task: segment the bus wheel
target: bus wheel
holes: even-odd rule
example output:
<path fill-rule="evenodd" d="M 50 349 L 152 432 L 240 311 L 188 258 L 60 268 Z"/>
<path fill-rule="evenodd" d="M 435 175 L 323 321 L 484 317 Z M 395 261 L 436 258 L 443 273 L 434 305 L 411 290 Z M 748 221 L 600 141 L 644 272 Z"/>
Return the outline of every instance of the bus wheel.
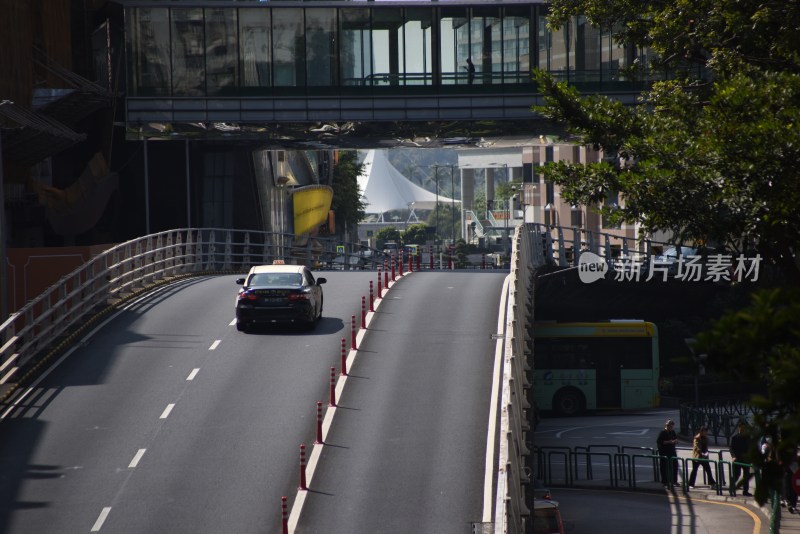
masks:
<path fill-rule="evenodd" d="M 574 416 L 584 411 L 584 401 L 583 396 L 578 390 L 570 389 L 566 389 L 558 392 L 553 401 L 553 408 L 559 415 L 566 416 Z"/>

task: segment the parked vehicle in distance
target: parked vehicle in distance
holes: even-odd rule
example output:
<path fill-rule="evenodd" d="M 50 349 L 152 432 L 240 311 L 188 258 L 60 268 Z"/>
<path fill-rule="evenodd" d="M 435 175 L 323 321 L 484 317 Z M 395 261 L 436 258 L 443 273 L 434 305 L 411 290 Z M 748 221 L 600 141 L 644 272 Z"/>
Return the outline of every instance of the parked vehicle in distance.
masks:
<path fill-rule="evenodd" d="M 322 315 L 323 305 L 323 293 L 321 285 L 327 282 L 326 278 L 320 277 L 316 279 L 306 266 L 277 264 L 252 267 L 246 278 L 237 278 L 236 283 L 243 286 L 238 293 L 236 301 L 236 329 L 245 332 L 255 325 L 283 322 L 304 324 L 312 330 Z"/>
<path fill-rule="evenodd" d="M 697 248 L 683 246 L 679 247 L 671 246 L 666 248 L 662 254 L 653 257 L 653 266 L 661 269 L 666 268 L 669 275 L 673 276 L 677 274 L 679 263 L 679 258 L 683 257 L 685 262 L 688 256 L 693 256 L 697 254 L 698 250 Z"/>
<path fill-rule="evenodd" d="M 398 243 L 393 241 L 388 241 L 384 243 L 382 251 L 384 255 L 393 255 L 391 254 L 398 255 L 400 247 Z"/>
<path fill-rule="evenodd" d="M 551 500 L 534 500 L 534 509 L 532 517 L 534 534 L 564 534 L 564 527 L 558 503 Z"/>

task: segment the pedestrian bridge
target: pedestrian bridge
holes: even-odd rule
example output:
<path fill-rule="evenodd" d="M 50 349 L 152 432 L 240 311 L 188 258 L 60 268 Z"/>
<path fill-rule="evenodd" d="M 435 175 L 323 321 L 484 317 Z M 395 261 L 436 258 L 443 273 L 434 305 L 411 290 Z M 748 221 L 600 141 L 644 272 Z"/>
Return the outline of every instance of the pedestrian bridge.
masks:
<path fill-rule="evenodd" d="M 539 2 L 500 1 L 487 4 L 464 1 L 413 3 L 389 2 L 210 2 L 206 0 L 184 0 L 179 5 L 152 0 L 122 0 L 125 9 L 127 82 L 125 117 L 128 139 L 234 137 L 329 143 L 342 148 L 344 141 L 362 138 L 407 139 L 423 144 L 426 137 L 456 141 L 465 137 L 530 132 L 538 119 L 529 109 L 541 99 L 531 78 L 531 69 L 540 68 L 588 93 L 602 93 L 630 103 L 656 78 L 646 71 L 630 78 L 626 70 L 634 64 L 647 65 L 647 51 L 612 43 L 611 36 L 577 19 L 556 32 L 546 27 L 546 4 Z"/>

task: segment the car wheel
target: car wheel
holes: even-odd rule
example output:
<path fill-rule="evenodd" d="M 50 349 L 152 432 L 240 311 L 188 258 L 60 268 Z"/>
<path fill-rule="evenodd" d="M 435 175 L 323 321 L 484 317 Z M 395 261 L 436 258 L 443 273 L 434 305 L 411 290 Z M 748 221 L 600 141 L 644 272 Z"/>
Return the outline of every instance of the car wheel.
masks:
<path fill-rule="evenodd" d="M 559 414 L 563 416 L 574 416 L 584 412 L 584 401 L 583 396 L 578 390 L 570 389 L 559 391 L 559 393 L 555 396 L 553 403 L 553 409 Z"/>

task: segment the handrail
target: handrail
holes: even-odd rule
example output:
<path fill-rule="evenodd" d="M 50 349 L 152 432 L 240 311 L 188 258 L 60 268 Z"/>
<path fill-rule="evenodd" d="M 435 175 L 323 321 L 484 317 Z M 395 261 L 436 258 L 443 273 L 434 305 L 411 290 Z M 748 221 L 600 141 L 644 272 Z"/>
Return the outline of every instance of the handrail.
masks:
<path fill-rule="evenodd" d="M 213 273 L 247 271 L 252 265 L 269 263 L 279 258 L 291 263 L 305 263 L 312 266 L 353 268 L 352 258 L 358 258 L 359 264 L 371 267 L 384 264 L 383 253 L 357 244 L 322 238 L 310 240 L 306 237 L 251 230 L 236 230 L 217 228 L 184 228 L 166 231 L 134 239 L 114 246 L 94 257 L 64 277 L 12 314 L 0 324 L 0 365 L 10 368 L 0 378 L 0 395 L 7 394 L 15 373 L 27 365 L 37 363 L 64 342 L 69 333 L 93 315 L 130 297 L 147 288 L 181 277 Z M 282 244 L 287 252 L 285 257 L 279 256 Z"/>

